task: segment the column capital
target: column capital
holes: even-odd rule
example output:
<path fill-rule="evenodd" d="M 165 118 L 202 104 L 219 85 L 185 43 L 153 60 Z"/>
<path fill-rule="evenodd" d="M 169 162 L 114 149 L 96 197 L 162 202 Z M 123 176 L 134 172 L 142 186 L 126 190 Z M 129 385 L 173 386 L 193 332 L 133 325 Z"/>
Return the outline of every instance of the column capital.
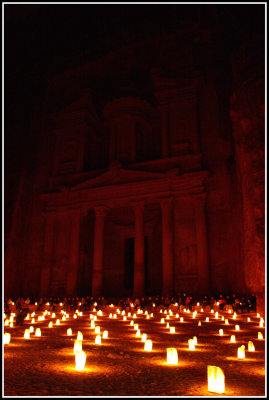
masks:
<path fill-rule="evenodd" d="M 96 217 L 103 217 L 107 215 L 109 211 L 109 208 L 106 206 L 101 205 L 99 206 L 95 206 L 93 207 L 95 214 Z"/>
<path fill-rule="evenodd" d="M 132 209 L 136 212 L 139 211 L 143 211 L 145 206 L 145 200 L 139 200 L 135 201 L 132 201 L 128 203 L 134 208 Z"/>
<path fill-rule="evenodd" d="M 170 208 L 173 204 L 173 199 L 174 201 L 173 197 L 169 196 L 168 197 L 158 198 L 159 201 L 162 208 Z"/>

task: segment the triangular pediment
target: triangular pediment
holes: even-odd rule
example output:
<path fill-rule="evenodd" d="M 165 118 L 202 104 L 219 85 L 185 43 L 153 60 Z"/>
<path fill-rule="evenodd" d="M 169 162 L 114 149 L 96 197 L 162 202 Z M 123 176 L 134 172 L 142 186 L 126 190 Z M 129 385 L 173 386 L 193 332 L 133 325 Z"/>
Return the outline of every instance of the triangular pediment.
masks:
<path fill-rule="evenodd" d="M 74 191 L 79 190 L 96 187 L 108 186 L 131 183 L 134 182 L 151 180 L 158 179 L 162 179 L 166 177 L 166 173 L 149 172 L 136 170 L 124 169 L 118 168 L 120 169 L 113 169 L 93 178 L 87 180 L 79 184 L 72 187 L 71 190 Z"/>

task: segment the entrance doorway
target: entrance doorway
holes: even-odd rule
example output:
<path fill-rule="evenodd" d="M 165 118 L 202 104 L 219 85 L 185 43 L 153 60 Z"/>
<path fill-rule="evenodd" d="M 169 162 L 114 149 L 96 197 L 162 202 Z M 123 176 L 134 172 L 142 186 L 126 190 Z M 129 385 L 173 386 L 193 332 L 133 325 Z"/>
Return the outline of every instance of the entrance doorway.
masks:
<path fill-rule="evenodd" d="M 126 289 L 130 289 L 130 290 L 134 288 L 134 248 L 135 244 L 133 236 L 132 238 L 126 238 L 124 244 L 124 286 Z M 148 288 L 149 284 L 148 263 L 148 236 L 143 239 L 145 240 L 144 245 L 144 263 L 145 288 Z"/>

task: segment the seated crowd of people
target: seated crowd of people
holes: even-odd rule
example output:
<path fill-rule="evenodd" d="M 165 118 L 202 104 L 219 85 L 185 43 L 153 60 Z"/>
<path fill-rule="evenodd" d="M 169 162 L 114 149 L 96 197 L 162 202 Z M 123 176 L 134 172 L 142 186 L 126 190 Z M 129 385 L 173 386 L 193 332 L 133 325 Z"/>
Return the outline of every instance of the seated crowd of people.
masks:
<path fill-rule="evenodd" d="M 169 308 L 172 305 L 180 309 L 180 306 L 183 306 L 191 311 L 198 304 L 204 308 L 212 309 L 218 305 L 220 311 L 226 310 L 229 306 L 235 313 L 248 313 L 256 310 L 256 297 L 253 293 L 251 296 L 239 296 L 235 294 L 230 295 L 206 296 L 202 298 L 194 298 L 184 293 L 173 296 L 165 295 L 167 296 L 160 295 L 121 299 L 113 299 L 115 304 L 123 310 L 140 309 L 151 311 L 163 307 Z M 37 310 L 41 311 L 46 308 L 52 311 L 57 311 L 61 308 L 67 311 L 91 311 L 94 307 L 97 311 L 105 306 L 113 303 L 112 299 L 106 299 L 103 297 L 96 298 L 89 296 L 83 297 L 43 297 L 31 301 L 29 297 L 25 300 L 20 296 L 15 302 L 5 297 L 4 304 L 4 313 L 8 315 L 16 310 L 18 324 L 22 323 L 30 308 L 30 305 L 35 305 Z"/>

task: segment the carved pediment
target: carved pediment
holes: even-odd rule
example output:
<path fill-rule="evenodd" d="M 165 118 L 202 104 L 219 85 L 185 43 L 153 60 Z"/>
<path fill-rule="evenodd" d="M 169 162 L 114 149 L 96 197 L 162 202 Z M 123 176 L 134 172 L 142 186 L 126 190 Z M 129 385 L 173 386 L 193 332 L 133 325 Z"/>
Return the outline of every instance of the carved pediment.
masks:
<path fill-rule="evenodd" d="M 123 169 L 118 165 L 112 165 L 108 171 L 96 177 L 86 180 L 86 181 L 72 187 L 71 190 L 73 191 L 85 189 L 93 187 L 111 186 L 112 185 L 125 184 L 134 182 L 151 180 L 156 179 L 162 179 L 168 176 L 164 173 L 151 172 L 135 170 L 127 169 Z"/>

